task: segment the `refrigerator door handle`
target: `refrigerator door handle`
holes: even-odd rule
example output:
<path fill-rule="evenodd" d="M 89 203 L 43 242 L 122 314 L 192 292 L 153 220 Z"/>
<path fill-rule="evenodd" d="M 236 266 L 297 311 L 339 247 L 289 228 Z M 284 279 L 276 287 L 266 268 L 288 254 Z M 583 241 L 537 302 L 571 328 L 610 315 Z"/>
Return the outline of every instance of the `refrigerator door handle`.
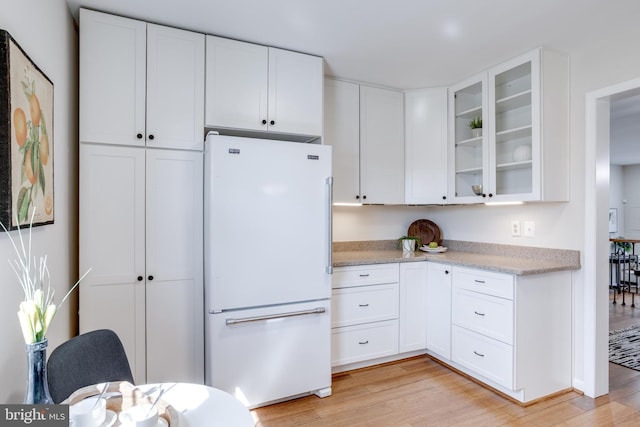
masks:
<path fill-rule="evenodd" d="M 333 226 L 332 217 L 332 211 L 333 189 L 333 177 L 329 177 L 325 180 L 328 188 L 327 195 L 328 193 L 327 210 L 327 235 L 327 259 L 326 274 L 333 274 L 332 247 L 332 230 Z"/>
<path fill-rule="evenodd" d="M 316 308 L 307 310 L 292 312 L 282 313 L 269 315 L 250 317 L 236 319 L 232 318 L 226 319 L 225 323 L 229 326 L 239 324 L 259 321 L 290 317 L 306 315 L 326 313 L 326 309 L 323 307 L 316 307 Z"/>

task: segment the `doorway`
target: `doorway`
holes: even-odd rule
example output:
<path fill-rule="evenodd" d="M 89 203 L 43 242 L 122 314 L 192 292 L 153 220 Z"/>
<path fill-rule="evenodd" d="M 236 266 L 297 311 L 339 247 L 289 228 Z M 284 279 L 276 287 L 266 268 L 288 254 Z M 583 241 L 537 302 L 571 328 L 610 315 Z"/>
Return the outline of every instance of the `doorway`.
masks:
<path fill-rule="evenodd" d="M 630 81 L 591 92 L 586 95 L 586 125 L 585 134 L 586 138 L 585 163 L 585 209 L 584 270 L 585 278 L 584 301 L 584 391 L 587 396 L 595 397 L 607 394 L 609 390 L 608 338 L 609 323 L 608 296 L 608 286 L 597 286 L 608 282 L 609 226 L 609 191 L 610 179 L 609 175 L 610 159 L 610 102 L 640 94 L 640 78 Z"/>

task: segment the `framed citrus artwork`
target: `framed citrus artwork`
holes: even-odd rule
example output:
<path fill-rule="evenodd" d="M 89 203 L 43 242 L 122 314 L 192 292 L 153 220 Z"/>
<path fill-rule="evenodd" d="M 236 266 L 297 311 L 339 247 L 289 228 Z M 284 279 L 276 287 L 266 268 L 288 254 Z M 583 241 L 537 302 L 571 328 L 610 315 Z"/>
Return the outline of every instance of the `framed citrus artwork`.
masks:
<path fill-rule="evenodd" d="M 33 220 L 33 226 L 54 223 L 53 108 L 53 83 L 37 66 L 6 31 L 0 29 L 0 220 L 9 230 L 28 224 Z"/>

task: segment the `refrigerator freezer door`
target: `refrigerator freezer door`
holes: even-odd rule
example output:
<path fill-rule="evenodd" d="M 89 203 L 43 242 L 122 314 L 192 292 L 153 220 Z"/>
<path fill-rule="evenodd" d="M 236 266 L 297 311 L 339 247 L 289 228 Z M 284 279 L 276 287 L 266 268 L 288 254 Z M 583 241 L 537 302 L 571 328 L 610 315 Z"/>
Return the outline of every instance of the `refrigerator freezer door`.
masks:
<path fill-rule="evenodd" d="M 330 244 L 330 197 L 331 147 L 318 145 L 248 138 L 210 135 L 205 144 L 205 282 L 207 309 L 211 312 L 330 298 L 330 277 L 327 273 Z"/>
<path fill-rule="evenodd" d="M 329 300 L 215 314 L 207 314 L 206 336 L 207 340 L 206 369 L 207 384 L 234 395 L 249 407 L 261 406 L 266 403 L 311 392 L 330 393 L 331 381 L 330 354 L 330 309 Z"/>

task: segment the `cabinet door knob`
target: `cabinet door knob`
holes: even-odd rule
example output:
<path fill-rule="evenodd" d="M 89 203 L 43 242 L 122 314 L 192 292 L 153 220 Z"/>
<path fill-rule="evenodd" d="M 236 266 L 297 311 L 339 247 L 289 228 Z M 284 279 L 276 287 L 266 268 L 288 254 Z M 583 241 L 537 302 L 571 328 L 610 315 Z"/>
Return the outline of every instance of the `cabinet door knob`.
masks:
<path fill-rule="evenodd" d="M 143 280 L 143 276 L 138 276 L 137 279 L 138 281 L 142 281 Z"/>
<path fill-rule="evenodd" d="M 266 125 L 267 124 L 267 120 L 264 119 L 261 121 L 262 125 Z"/>
<path fill-rule="evenodd" d="M 484 198 L 488 197 L 487 196 L 487 195 L 483 193 L 482 196 Z"/>
<path fill-rule="evenodd" d="M 360 199 L 360 197 L 361 196 L 357 195 L 355 196 L 356 200 Z"/>
<path fill-rule="evenodd" d="M 144 136 L 140 133 L 139 132 L 136 136 L 137 139 L 142 139 L 143 137 Z"/>
<path fill-rule="evenodd" d="M 489 193 L 489 196 L 490 198 L 494 196 L 493 195 L 492 193 Z"/>
<path fill-rule="evenodd" d="M 449 274 L 449 270 L 445 270 L 445 274 Z"/>
<path fill-rule="evenodd" d="M 148 278 L 149 281 L 152 281 L 154 279 L 153 275 L 149 275 Z"/>
<path fill-rule="evenodd" d="M 363 199 L 366 199 L 368 197 L 365 195 L 364 194 Z"/>
<path fill-rule="evenodd" d="M 442 199 L 445 200 L 446 200 L 447 197 L 446 196 L 442 196 Z"/>
<path fill-rule="evenodd" d="M 154 135 L 152 134 L 148 136 L 149 140 L 154 140 Z"/>
<path fill-rule="evenodd" d="M 275 121 L 273 120 L 271 120 L 270 123 L 270 125 L 275 125 Z"/>

